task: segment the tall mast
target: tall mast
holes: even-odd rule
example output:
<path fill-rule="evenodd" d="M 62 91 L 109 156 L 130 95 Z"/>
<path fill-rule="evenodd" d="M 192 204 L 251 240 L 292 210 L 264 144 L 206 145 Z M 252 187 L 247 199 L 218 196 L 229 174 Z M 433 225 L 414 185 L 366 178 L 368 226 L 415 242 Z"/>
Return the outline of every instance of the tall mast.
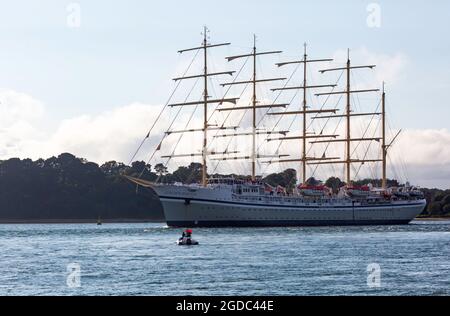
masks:
<path fill-rule="evenodd" d="M 296 90 L 303 90 L 302 108 L 300 111 L 286 112 L 279 112 L 269 113 L 269 115 L 302 115 L 302 133 L 300 137 L 286 137 L 270 139 L 268 141 L 279 140 L 301 140 L 301 159 L 285 159 L 277 161 L 271 161 L 271 163 L 296 162 L 301 162 L 301 178 L 299 175 L 299 181 L 305 184 L 307 180 L 306 170 L 307 162 L 310 161 L 317 161 L 335 159 L 331 158 L 322 157 L 324 158 L 307 157 L 307 139 L 336 137 L 339 135 L 308 135 L 307 130 L 307 118 L 309 114 L 328 113 L 336 113 L 336 110 L 329 110 L 325 109 L 319 110 L 308 110 L 307 97 L 307 89 L 328 88 L 333 88 L 337 85 L 312 85 L 308 86 L 307 77 L 307 67 L 309 63 L 326 62 L 334 61 L 331 59 L 316 59 L 318 60 L 308 59 L 307 50 L 307 45 L 305 42 L 304 47 L 303 59 L 298 61 L 294 61 L 279 63 L 276 65 L 280 67 L 287 65 L 294 64 L 303 64 L 303 82 L 302 86 L 294 87 L 288 87 L 273 89 L 271 91 Z"/>
<path fill-rule="evenodd" d="M 351 119 L 350 121 L 351 109 L 351 82 L 350 73 L 351 66 L 350 55 L 350 51 L 348 50 L 346 71 L 347 75 L 346 94 L 347 99 L 346 106 L 346 156 L 345 161 L 346 159 L 346 181 L 347 185 L 351 185 L 351 129 L 350 125 Z"/>
<path fill-rule="evenodd" d="M 254 35 L 253 59 L 253 93 L 252 102 L 253 108 L 252 110 L 253 114 L 252 121 L 253 119 L 252 132 L 252 181 L 256 181 L 256 123 L 256 107 L 257 103 L 256 88 L 256 81 L 257 83 L 256 72 L 257 65 L 256 58 L 256 35 Z"/>
<path fill-rule="evenodd" d="M 305 184 L 306 182 L 306 143 L 307 125 L 306 127 L 307 122 L 306 118 L 307 118 L 306 112 L 307 108 L 307 88 L 303 89 L 303 112 L 304 110 L 303 119 L 303 126 L 302 153 L 302 183 Z M 305 42 L 304 47 L 304 61 L 303 66 L 304 70 L 303 87 L 307 87 L 307 45 Z"/>
<path fill-rule="evenodd" d="M 386 95 L 385 90 L 385 85 L 383 81 L 382 96 L 382 189 L 386 189 L 387 187 L 387 155 L 386 136 L 386 120 L 385 99 Z"/>
<path fill-rule="evenodd" d="M 208 30 L 206 26 L 204 28 L 204 38 L 203 42 L 204 60 L 204 115 L 203 136 L 202 159 L 202 185 L 206 187 L 207 183 L 207 145 L 208 123 L 208 72 L 207 65 L 208 67 L 207 60 L 207 34 Z"/>
<path fill-rule="evenodd" d="M 252 147 L 250 155 L 246 156 L 213 159 L 222 161 L 231 160 L 251 160 L 251 175 L 252 181 L 256 181 L 256 165 L 257 159 L 263 157 L 257 153 L 256 140 L 257 135 L 266 134 L 285 134 L 289 131 L 273 132 L 261 132 L 257 131 L 257 109 L 283 107 L 289 106 L 286 104 L 258 104 L 259 102 L 257 96 L 257 84 L 265 82 L 278 81 L 286 80 L 286 78 L 280 78 L 258 79 L 257 76 L 257 57 L 262 55 L 277 54 L 282 53 L 282 51 L 277 51 L 257 52 L 256 43 L 256 34 L 253 37 L 253 47 L 251 53 L 247 54 L 227 57 L 228 62 L 238 59 L 247 58 L 252 58 L 253 63 L 252 76 L 250 80 L 246 81 L 240 81 L 222 84 L 222 86 L 227 86 L 248 84 L 252 84 L 252 92 L 251 105 L 231 108 L 220 108 L 219 111 L 233 111 L 252 110 L 252 133 L 237 133 L 221 135 L 217 135 L 216 137 L 252 136 Z"/>
<path fill-rule="evenodd" d="M 207 186 L 207 161 L 208 155 L 222 155 L 231 153 L 227 151 L 221 152 L 208 152 L 208 143 L 207 139 L 209 126 L 208 121 L 208 105 L 214 103 L 222 104 L 227 103 L 232 103 L 236 105 L 238 98 L 209 99 L 208 90 L 208 78 L 213 76 L 232 75 L 236 72 L 234 71 L 230 71 L 210 73 L 208 71 L 208 49 L 218 47 L 231 45 L 230 43 L 212 44 L 208 43 L 208 29 L 205 25 L 203 32 L 203 41 L 201 46 L 177 51 L 180 53 L 203 50 L 204 68 L 202 74 L 196 75 L 191 75 L 172 79 L 176 81 L 198 78 L 204 78 L 204 83 L 203 100 L 199 102 L 195 101 L 171 104 L 167 105 L 170 107 L 174 107 L 194 105 L 203 105 L 203 127 L 200 129 L 193 129 L 181 131 L 170 131 L 166 132 L 168 135 L 176 133 L 195 132 L 203 132 L 203 141 L 201 154 L 195 153 L 164 156 L 165 158 L 202 156 L 202 179 L 201 181 L 203 186 Z M 222 127 L 219 129 L 233 129 L 236 127 Z"/>
<path fill-rule="evenodd" d="M 367 68 L 372 69 L 376 67 L 375 65 L 352 66 L 350 58 L 350 50 L 348 50 L 347 62 L 345 67 L 320 70 L 322 74 L 327 72 L 342 71 L 346 71 L 346 87 L 344 91 L 325 93 L 319 93 L 315 96 L 344 95 L 346 96 L 346 103 L 345 112 L 343 115 L 323 116 L 315 117 L 315 119 L 321 119 L 344 118 L 346 119 L 346 133 L 345 138 L 332 140 L 320 141 L 314 141 L 313 144 L 322 143 L 326 143 L 341 142 L 345 143 L 345 156 L 343 160 L 335 161 L 313 162 L 308 164 L 313 165 L 336 164 L 345 164 L 345 181 L 349 186 L 351 183 L 351 165 L 355 163 L 378 162 L 382 160 L 378 159 L 352 159 L 351 154 L 351 146 L 352 142 L 375 141 L 380 141 L 380 138 L 352 138 L 351 133 L 351 118 L 358 116 L 370 116 L 381 115 L 381 113 L 353 113 L 351 106 L 351 95 L 355 94 L 373 92 L 379 92 L 379 89 L 351 90 L 351 70 L 356 69 L 362 69 Z"/>

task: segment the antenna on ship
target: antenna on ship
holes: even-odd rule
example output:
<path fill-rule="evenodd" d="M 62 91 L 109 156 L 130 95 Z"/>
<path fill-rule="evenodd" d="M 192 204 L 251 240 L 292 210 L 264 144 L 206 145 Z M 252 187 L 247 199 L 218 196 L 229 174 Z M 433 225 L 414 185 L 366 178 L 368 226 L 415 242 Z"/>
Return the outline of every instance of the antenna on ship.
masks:
<path fill-rule="evenodd" d="M 351 95 L 355 94 L 373 92 L 378 92 L 381 90 L 377 89 L 353 90 L 351 88 L 351 70 L 358 69 L 366 69 L 364 68 L 372 69 L 376 67 L 376 65 L 362 65 L 354 66 L 351 64 L 350 53 L 350 50 L 347 51 L 347 62 L 345 67 L 320 70 L 322 74 L 329 72 L 342 71 L 346 71 L 346 87 L 345 91 L 322 93 L 317 93 L 316 96 L 342 95 L 346 95 L 346 103 L 345 114 L 341 115 L 325 116 L 318 116 L 313 119 L 323 119 L 340 118 L 344 117 L 346 120 L 346 134 L 344 139 L 338 139 L 332 140 L 311 142 L 312 144 L 323 143 L 344 142 L 346 146 L 345 155 L 345 159 L 341 161 L 333 161 L 315 162 L 309 163 L 310 165 L 333 164 L 345 164 L 345 178 L 347 185 L 351 185 L 351 165 L 355 163 L 378 162 L 382 161 L 382 159 L 352 159 L 351 150 L 351 145 L 353 142 L 372 141 L 380 141 L 380 138 L 352 138 L 351 133 L 351 117 L 362 116 L 369 116 L 380 115 L 383 113 L 353 113 L 351 102 Z"/>
<path fill-rule="evenodd" d="M 307 49 L 307 45 L 305 42 L 304 47 L 303 60 L 290 61 L 275 64 L 279 67 L 295 64 L 303 64 L 303 82 L 301 86 L 293 86 L 271 89 L 273 91 L 298 90 L 303 90 L 303 95 L 302 108 L 300 111 L 284 112 L 276 112 L 268 113 L 268 115 L 302 115 L 302 136 L 275 138 L 269 139 L 266 141 L 282 140 L 280 141 L 291 140 L 301 140 L 302 144 L 301 149 L 302 154 L 300 159 L 285 159 L 269 162 L 272 163 L 301 162 L 301 181 L 304 185 L 307 179 L 306 172 L 306 166 L 308 161 L 320 161 L 337 159 L 339 158 L 331 158 L 323 157 L 319 158 L 315 157 L 307 157 L 307 147 L 306 143 L 307 139 L 328 138 L 335 138 L 340 135 L 308 135 L 307 128 L 307 120 L 308 114 L 331 113 L 336 113 L 337 109 L 329 109 L 311 110 L 307 102 L 307 93 L 308 89 L 327 88 L 335 88 L 336 84 L 318 85 L 308 85 L 307 74 L 307 66 L 311 63 L 330 62 L 334 59 L 308 59 Z"/>

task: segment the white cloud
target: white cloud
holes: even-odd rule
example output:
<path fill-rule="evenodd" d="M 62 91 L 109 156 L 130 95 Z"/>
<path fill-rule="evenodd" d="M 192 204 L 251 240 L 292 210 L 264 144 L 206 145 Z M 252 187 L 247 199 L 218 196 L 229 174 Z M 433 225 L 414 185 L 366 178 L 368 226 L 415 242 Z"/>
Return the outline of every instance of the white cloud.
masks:
<path fill-rule="evenodd" d="M 421 185 L 425 187 L 433 187 L 450 188 L 450 131 L 447 129 L 428 129 L 424 130 L 405 130 L 392 148 L 390 155 L 392 158 L 392 163 L 395 164 L 398 170 L 402 169 L 403 164 L 406 168 L 405 172 L 409 179 L 413 180 Z"/>
<path fill-rule="evenodd" d="M 44 107 L 43 103 L 26 94 L 17 92 L 13 90 L 0 90 L 0 124 L 3 126 L 12 124 L 18 121 L 33 121 L 42 117 L 44 113 Z"/>
<path fill-rule="evenodd" d="M 450 165 L 450 131 L 446 129 L 442 129 L 438 130 L 434 129 L 427 129 L 423 130 L 408 130 L 403 133 L 393 148 L 398 154 L 402 153 L 406 163 L 410 164 L 425 165 L 433 164 L 437 167 L 445 165 Z"/>
<path fill-rule="evenodd" d="M 350 55 L 353 65 L 377 65 L 374 69 L 374 75 L 371 75 L 370 82 L 365 83 L 376 88 L 380 86 L 383 81 L 387 82 L 390 86 L 396 84 L 400 79 L 403 72 L 408 64 L 408 58 L 404 53 L 400 52 L 391 55 L 382 53 L 377 53 L 370 51 L 365 47 L 363 47 L 353 50 L 351 50 Z M 337 62 L 344 63 L 347 59 L 347 50 L 340 50 L 336 51 L 333 58 Z M 361 73 L 364 78 L 368 78 L 369 76 L 365 76 L 362 69 Z"/>
<path fill-rule="evenodd" d="M 131 153 L 131 148 L 136 145 L 138 140 L 142 139 L 150 125 L 151 119 L 156 117 L 155 112 L 156 107 L 151 106 L 139 103 L 135 103 L 122 107 L 117 108 L 108 112 L 102 113 L 96 116 L 82 116 L 62 121 L 57 129 L 45 143 L 47 152 L 53 154 L 57 154 L 61 152 L 70 152 L 94 161 L 100 162 L 115 159 L 120 159 L 125 161 Z"/>
<path fill-rule="evenodd" d="M 33 125 L 44 116 L 44 105 L 39 101 L 26 94 L 17 92 L 12 90 L 2 90 L 0 93 L 0 155 L 2 157 L 8 157 L 17 155 L 24 150 L 23 149 L 24 141 L 34 138 L 40 133 Z"/>

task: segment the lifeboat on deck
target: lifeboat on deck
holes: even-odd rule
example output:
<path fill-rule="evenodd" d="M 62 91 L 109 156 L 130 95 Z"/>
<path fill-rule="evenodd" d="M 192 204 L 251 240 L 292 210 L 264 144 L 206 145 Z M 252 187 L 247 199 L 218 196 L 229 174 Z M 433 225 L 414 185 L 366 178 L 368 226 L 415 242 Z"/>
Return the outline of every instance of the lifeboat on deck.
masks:
<path fill-rule="evenodd" d="M 327 186 L 323 185 L 300 185 L 299 187 L 298 185 L 298 190 L 301 195 L 306 196 L 318 197 L 325 196 L 330 194 L 330 190 Z"/>
<path fill-rule="evenodd" d="M 345 193 L 350 197 L 361 198 L 365 198 L 369 196 L 371 191 L 369 186 L 348 186 L 346 187 L 345 188 Z"/>

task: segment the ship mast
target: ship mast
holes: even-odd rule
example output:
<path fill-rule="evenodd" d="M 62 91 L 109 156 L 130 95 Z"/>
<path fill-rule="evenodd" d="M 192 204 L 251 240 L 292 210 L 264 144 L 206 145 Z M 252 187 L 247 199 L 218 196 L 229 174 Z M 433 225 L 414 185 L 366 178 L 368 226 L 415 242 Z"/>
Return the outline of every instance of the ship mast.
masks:
<path fill-rule="evenodd" d="M 346 183 L 349 185 L 351 182 L 351 125 L 350 127 L 351 121 L 351 77 L 350 79 L 351 74 L 350 70 L 351 65 L 350 56 L 350 52 L 348 49 L 347 59 L 346 76 L 347 80 L 346 87 L 346 141 Z"/>
<path fill-rule="evenodd" d="M 385 85 L 383 81 L 382 98 L 382 189 L 386 190 L 387 186 L 387 155 L 386 136 L 386 121 L 385 100 L 386 95 L 385 90 Z"/>
<path fill-rule="evenodd" d="M 248 54 L 226 57 L 229 63 L 234 60 L 245 58 L 252 58 L 253 64 L 252 79 L 248 81 L 243 81 L 227 83 L 222 84 L 222 86 L 227 86 L 247 84 L 252 84 L 252 91 L 251 106 L 236 107 L 230 108 L 222 108 L 218 111 L 231 111 L 252 110 L 252 131 L 250 134 L 252 136 L 252 147 L 250 156 L 235 157 L 227 158 L 218 158 L 214 160 L 234 160 L 251 159 L 251 175 L 252 181 L 256 181 L 257 174 L 256 169 L 256 165 L 257 159 L 263 157 L 257 153 L 256 140 L 257 135 L 266 134 L 285 134 L 289 131 L 271 132 L 261 132 L 257 130 L 257 109 L 283 107 L 289 106 L 286 104 L 273 104 L 261 105 L 258 100 L 257 93 L 257 83 L 287 80 L 284 78 L 279 78 L 259 79 L 257 76 L 257 57 L 263 55 L 279 54 L 283 51 L 274 51 L 258 52 L 256 46 L 256 34 L 253 37 L 253 47 L 252 52 Z M 215 137 L 228 137 L 243 136 L 250 135 L 247 133 L 233 133 L 235 134 L 218 135 Z M 279 155 L 275 157 L 281 157 Z"/>
<path fill-rule="evenodd" d="M 252 114 L 252 151 L 251 155 L 252 155 L 251 161 L 252 165 L 252 171 L 251 178 L 252 176 L 252 181 L 256 181 L 256 127 L 257 129 L 256 122 L 256 111 L 257 99 L 256 92 L 257 86 L 256 82 L 257 78 L 256 79 L 257 66 L 256 43 L 256 35 L 254 34 L 253 57 L 253 86 L 252 107 L 253 105 Z"/>
<path fill-rule="evenodd" d="M 342 94 L 346 95 L 346 100 L 345 115 L 324 116 L 320 116 L 313 119 L 323 119 L 340 118 L 344 117 L 346 120 L 346 132 L 345 139 L 340 139 L 324 141 L 315 141 L 311 144 L 323 143 L 344 142 L 346 146 L 345 155 L 345 159 L 342 161 L 334 161 L 311 163 L 311 165 L 326 164 L 345 164 L 345 178 L 347 185 L 351 185 L 351 166 L 355 163 L 378 162 L 383 160 L 377 159 L 353 159 L 351 153 L 351 145 L 353 142 L 372 141 L 380 141 L 380 138 L 352 138 L 351 131 L 351 117 L 360 116 L 368 116 L 381 115 L 382 113 L 352 113 L 351 96 L 352 94 L 372 92 L 379 92 L 379 89 L 353 90 L 351 88 L 351 70 L 368 68 L 372 69 L 376 67 L 375 65 L 352 66 L 350 56 L 350 50 L 348 50 L 347 62 L 345 67 L 339 68 L 320 70 L 322 74 L 327 72 L 342 71 L 346 71 L 346 87 L 345 91 L 325 93 L 319 93 L 315 96 L 342 95 Z"/>
<path fill-rule="evenodd" d="M 303 126 L 303 131 L 302 135 L 304 136 L 302 140 L 302 183 L 305 184 L 306 182 L 306 143 L 307 125 L 306 127 L 307 122 L 307 118 L 306 114 L 303 114 L 303 123 L 302 128 Z M 304 73 L 303 80 L 303 86 L 306 87 L 307 85 L 307 50 L 307 45 L 305 42 L 304 47 L 304 52 L 303 75 Z M 303 111 L 306 112 L 307 108 L 307 88 L 303 89 Z"/>
<path fill-rule="evenodd" d="M 303 64 L 303 85 L 298 87 L 288 87 L 272 89 L 272 91 L 295 90 L 303 90 L 302 110 L 300 111 L 279 113 L 275 112 L 267 115 L 302 115 L 302 135 L 299 137 L 287 137 L 271 139 L 267 141 L 280 140 L 301 140 L 301 159 L 295 159 L 272 161 L 269 163 L 297 162 L 301 162 L 301 181 L 304 185 L 307 180 L 306 167 L 308 161 L 317 161 L 334 159 L 338 158 L 328 158 L 324 157 L 320 158 L 311 157 L 307 157 L 307 145 L 306 143 L 308 139 L 321 138 L 334 138 L 340 135 L 308 135 L 307 128 L 307 118 L 308 114 L 329 113 L 336 113 L 337 110 L 332 109 L 328 110 L 327 109 L 317 110 L 308 110 L 309 107 L 307 101 L 307 93 L 308 89 L 327 88 L 333 88 L 337 85 L 308 85 L 307 76 L 307 67 L 309 63 L 329 62 L 334 60 L 332 59 L 308 59 L 307 48 L 306 42 L 304 45 L 304 50 L 303 59 L 299 61 L 294 61 L 279 63 L 276 65 L 279 67 L 292 64 Z"/>
<path fill-rule="evenodd" d="M 203 129 L 195 129 L 179 131 L 170 131 L 166 134 L 179 133 L 203 131 L 203 140 L 201 158 L 202 156 L 202 179 L 201 181 L 203 186 L 207 186 L 207 163 L 208 155 L 220 155 L 234 153 L 236 152 L 208 152 L 208 131 L 210 128 L 208 121 L 208 105 L 214 103 L 222 104 L 225 103 L 232 103 L 236 105 L 238 98 L 234 98 L 210 99 L 208 91 L 208 78 L 212 76 L 231 75 L 231 76 L 236 72 L 232 71 L 209 73 L 208 70 L 208 49 L 216 47 L 227 46 L 231 43 L 213 44 L 208 44 L 208 33 L 209 31 L 205 25 L 203 32 L 203 41 L 201 46 L 178 51 L 180 54 L 185 52 L 203 50 L 203 63 L 204 61 L 203 73 L 199 75 L 194 75 L 175 78 L 172 80 L 177 81 L 198 78 L 204 78 L 203 100 L 199 102 L 196 101 L 192 102 L 177 103 L 167 105 L 170 107 L 175 107 L 191 105 L 203 105 Z M 198 154 L 183 154 L 179 155 L 162 156 L 165 158 L 184 157 L 191 157 L 198 156 Z M 221 127 L 216 129 L 234 129 L 237 127 Z"/>
<path fill-rule="evenodd" d="M 204 106 L 203 104 L 204 110 L 203 137 L 202 158 L 202 185 L 206 187 L 207 181 L 207 146 L 208 124 L 208 71 L 207 48 L 207 28 L 205 25 L 204 30 L 203 50 L 204 52 Z"/>

